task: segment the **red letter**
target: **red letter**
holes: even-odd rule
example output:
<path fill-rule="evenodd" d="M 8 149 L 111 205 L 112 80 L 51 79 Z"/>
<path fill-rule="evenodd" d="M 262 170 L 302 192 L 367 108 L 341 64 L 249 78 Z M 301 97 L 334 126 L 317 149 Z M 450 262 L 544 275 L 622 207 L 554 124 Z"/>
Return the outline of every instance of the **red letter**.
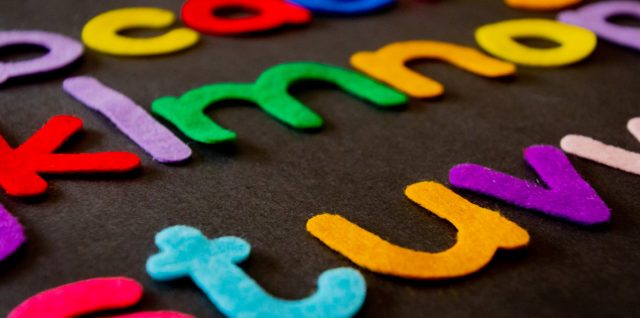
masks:
<path fill-rule="evenodd" d="M 270 30 L 288 24 L 303 24 L 310 21 L 311 15 L 309 11 L 301 7 L 278 0 L 188 0 L 184 5 L 182 9 L 182 18 L 186 25 L 196 30 L 204 33 L 222 35 L 230 35 Z M 239 18 L 226 18 L 215 15 L 216 10 L 224 9 L 225 8 L 241 8 L 253 14 L 251 16 Z"/>

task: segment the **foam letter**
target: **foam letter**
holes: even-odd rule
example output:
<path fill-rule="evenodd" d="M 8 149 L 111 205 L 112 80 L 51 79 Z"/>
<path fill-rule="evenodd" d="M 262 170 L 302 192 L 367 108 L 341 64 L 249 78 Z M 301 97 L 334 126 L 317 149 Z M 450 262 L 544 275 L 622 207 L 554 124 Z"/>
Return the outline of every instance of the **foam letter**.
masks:
<path fill-rule="evenodd" d="M 555 67 L 575 63 L 588 57 L 596 47 L 597 39 L 594 33 L 586 29 L 546 19 L 520 19 L 488 24 L 477 29 L 475 36 L 478 43 L 484 50 L 497 57 L 522 65 L 541 67 Z M 535 48 L 526 46 L 515 41 L 516 38 L 543 38 L 559 43 L 560 47 L 548 48 Z"/>
<path fill-rule="evenodd" d="M 588 137 L 577 135 L 567 135 L 561 139 L 561 147 L 565 152 L 587 159 L 640 176 L 640 154 L 606 144 Z M 636 139 L 640 142 L 640 117 L 632 118 L 628 123 L 627 128 Z"/>
<path fill-rule="evenodd" d="M 60 69 L 72 63 L 82 56 L 83 52 L 83 45 L 73 39 L 54 33 L 39 31 L 2 31 L 0 34 L 0 48 L 9 46 L 20 45 L 31 45 L 40 46 L 45 48 L 49 51 L 45 55 L 31 60 L 25 61 L 6 63 L 0 63 L 0 85 L 10 78 L 49 72 Z"/>
<path fill-rule="evenodd" d="M 458 230 L 456 245 L 445 251 L 436 253 L 421 252 L 401 247 L 388 242 L 378 236 L 363 229 L 338 215 L 326 214 L 317 215 L 307 222 L 307 230 L 329 247 L 348 258 L 355 263 L 374 272 L 407 278 L 433 280 L 460 277 L 474 273 L 488 264 L 498 249 L 516 249 L 527 245 L 530 237 L 526 231 L 503 217 L 497 212 L 482 208 L 471 203 L 440 184 L 433 182 L 421 182 L 409 186 L 404 192 L 411 200 L 440 217 L 450 221 Z"/>
<path fill-rule="evenodd" d="M 163 28 L 171 26 L 175 20 L 174 14 L 168 10 L 157 8 L 139 7 L 135 8 L 127 8 L 114 10 L 103 13 L 95 17 L 86 24 L 82 32 L 82 39 L 87 46 L 102 53 L 125 56 L 145 56 L 171 53 L 183 50 L 196 44 L 199 38 L 198 33 L 187 28 L 177 28 L 163 35 L 150 38 L 133 38 L 120 35 L 119 32 L 127 29 L 140 28 Z"/>
<path fill-rule="evenodd" d="M 0 205 L 0 261 L 2 261 L 17 250 L 26 240 L 24 231 L 18 220 L 9 213 L 4 206 Z"/>
<path fill-rule="evenodd" d="M 225 237 L 209 240 L 198 230 L 187 226 L 175 226 L 163 230 L 156 235 L 156 244 L 160 249 L 160 253 L 153 256 L 147 261 L 147 272 L 156 280 L 169 280 L 189 276 L 201 288 L 216 307 L 228 317 L 328 318 L 351 317 L 357 313 L 364 301 L 366 293 L 366 287 L 364 279 L 358 271 L 348 268 L 341 268 L 329 270 L 323 273 L 318 280 L 318 291 L 308 298 L 294 301 L 277 299 L 266 292 L 237 265 L 248 258 L 250 251 L 250 244 L 238 237 Z"/>
<path fill-rule="evenodd" d="M 203 113 L 213 103 L 225 100 L 243 100 L 254 102 L 270 115 L 293 127 L 303 129 L 321 127 L 323 122 L 321 117 L 288 94 L 288 87 L 293 83 L 300 80 L 319 80 L 331 82 L 357 97 L 361 98 L 382 107 L 391 107 L 406 104 L 407 96 L 358 73 L 333 66 L 315 63 L 305 63 L 301 62 L 281 64 L 266 70 L 258 79 L 255 84 L 237 83 L 223 83 L 204 86 L 190 91 L 178 98 L 174 97 L 166 97 L 155 100 L 152 107 L 153 112 L 171 122 L 190 138 L 197 141 L 211 144 L 236 139 L 236 134 L 219 126 Z"/>
<path fill-rule="evenodd" d="M 187 0 L 182 9 L 182 17 L 185 23 L 190 27 L 201 32 L 216 35 L 231 35 L 271 30 L 287 24 L 305 24 L 310 21 L 311 15 L 309 11 L 301 7 L 279 0 Z M 253 15 L 240 18 L 228 18 L 220 17 L 215 14 L 216 10 L 238 7 L 244 9 Z"/>
<path fill-rule="evenodd" d="M 59 147 L 72 135 L 81 129 L 82 121 L 74 116 L 58 115 L 49 120 L 44 126 L 19 147 L 12 149 L 0 135 L 0 163 L 0 186 L 4 188 L 10 196 L 32 196 L 44 193 L 47 188 L 47 183 L 38 173 L 81 173 L 104 172 L 123 172 L 132 170 L 140 166 L 140 159 L 134 154 L 126 152 L 109 152 L 85 154 L 62 154 L 52 153 Z"/>
<path fill-rule="evenodd" d="M 576 171 L 565 154 L 558 148 L 551 146 L 532 146 L 525 149 L 524 156 L 525 161 L 534 169 L 547 187 L 530 182 L 475 164 L 463 164 L 455 166 L 451 169 L 449 175 L 450 183 L 457 187 L 473 191 L 503 200 L 528 209 L 533 209 L 549 215 L 586 225 L 591 225 L 606 222 L 610 219 L 610 210 L 591 186 Z"/>
<path fill-rule="evenodd" d="M 640 28 L 636 27 L 622 26 L 607 21 L 607 18 L 617 15 L 629 15 L 634 16 L 640 19 L 640 3 L 633 1 L 604 1 L 586 5 L 575 11 L 566 11 L 559 14 L 558 19 L 563 22 L 572 24 L 589 29 L 594 32 L 603 39 L 625 46 L 640 50 Z"/>
<path fill-rule="evenodd" d="M 191 155 L 191 149 L 165 127 L 159 123 L 140 106 L 124 95 L 108 87 L 91 77 L 74 77 L 64 81 L 63 86 L 65 91 L 88 107 L 101 113 L 114 123 L 117 127 L 148 153 L 156 160 L 163 163 L 174 163 L 188 159 Z"/>
<path fill-rule="evenodd" d="M 511 75 L 515 73 L 515 66 L 510 63 L 491 58 L 474 49 L 443 42 L 431 41 L 408 41 L 392 43 L 374 52 L 358 52 L 352 56 L 351 63 L 355 68 L 404 92 L 414 97 L 421 98 L 435 97 L 443 94 L 444 88 L 441 84 L 429 78 L 416 73 L 405 66 L 406 62 L 415 59 L 430 58 L 444 61 L 471 72 L 483 76 L 493 78 Z"/>
<path fill-rule="evenodd" d="M 557 10 L 572 6 L 582 2 L 582 0 L 505 0 L 506 4 L 512 8 L 528 10 Z"/>
<path fill-rule="evenodd" d="M 355 15 L 368 13 L 388 7 L 396 2 L 393 0 L 290 0 L 290 2 L 300 5 L 314 12 L 330 14 Z"/>
<path fill-rule="evenodd" d="M 72 283 L 42 292 L 26 300 L 10 312 L 7 318 L 73 318 L 100 311 L 126 308 L 134 305 L 140 301 L 143 291 L 141 285 L 134 280 L 123 277 L 114 277 L 110 278 L 96 278 Z M 112 318 L 195 318 L 191 316 L 175 312 L 145 312 L 134 314 L 117 316 Z"/>

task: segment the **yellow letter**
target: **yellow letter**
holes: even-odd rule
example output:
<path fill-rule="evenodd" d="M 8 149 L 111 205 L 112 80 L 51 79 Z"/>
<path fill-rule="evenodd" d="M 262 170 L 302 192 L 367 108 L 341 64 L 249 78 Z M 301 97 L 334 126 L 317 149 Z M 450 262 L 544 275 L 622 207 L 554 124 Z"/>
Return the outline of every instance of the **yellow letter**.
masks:
<path fill-rule="evenodd" d="M 577 62 L 589 56 L 596 46 L 597 39 L 594 33 L 586 29 L 551 20 L 541 19 L 520 19 L 494 23 L 480 27 L 476 32 L 476 40 L 483 49 L 495 56 L 522 65 L 545 67 L 561 66 Z M 560 47 L 550 48 L 534 48 L 526 46 L 515 41 L 518 38 L 543 38 L 559 43 Z"/>
<path fill-rule="evenodd" d="M 404 193 L 413 201 L 452 223 L 458 230 L 456 245 L 445 251 L 437 253 L 416 251 L 400 247 L 386 241 L 376 235 L 361 228 L 338 215 L 322 214 L 311 218 L 307 223 L 307 230 L 329 247 L 345 256 L 355 263 L 376 273 L 416 279 L 443 279 L 459 277 L 474 273 L 489 263 L 497 249 L 515 249 L 528 245 L 529 235 L 525 230 L 493 211 L 482 208 L 467 201 L 439 183 L 433 182 L 422 182 L 410 185 Z"/>
<path fill-rule="evenodd" d="M 163 35 L 150 38 L 133 38 L 123 36 L 117 33 L 126 29 L 139 28 L 167 28 L 175 22 L 175 16 L 171 11 L 158 8 L 138 7 L 140 8 L 126 8 L 109 11 L 95 17 L 86 24 L 82 32 L 83 42 L 90 48 L 103 53 L 126 56 L 141 56 L 165 54 L 182 50 L 194 45 L 199 40 L 199 34 L 191 29 L 185 28 L 174 29 Z"/>
<path fill-rule="evenodd" d="M 427 58 L 441 60 L 473 73 L 490 78 L 505 76 L 515 74 L 515 68 L 513 64 L 492 58 L 474 49 L 443 42 L 431 41 L 409 41 L 392 43 L 374 52 L 358 52 L 351 57 L 351 63 L 353 67 L 414 97 L 421 98 L 427 98 L 441 95 L 444 91 L 444 87 L 439 83 L 429 78 L 416 73 L 406 67 L 405 63 L 411 60 Z"/>

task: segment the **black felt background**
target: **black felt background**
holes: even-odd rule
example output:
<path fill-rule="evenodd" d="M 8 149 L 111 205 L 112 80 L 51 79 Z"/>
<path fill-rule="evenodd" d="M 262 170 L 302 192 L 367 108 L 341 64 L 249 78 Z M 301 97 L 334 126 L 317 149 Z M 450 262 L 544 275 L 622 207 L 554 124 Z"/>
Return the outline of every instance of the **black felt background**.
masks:
<path fill-rule="evenodd" d="M 144 271 L 145 260 L 157 250 L 151 241 L 155 233 L 170 225 L 185 224 L 197 227 L 211 237 L 234 235 L 247 239 L 254 247 L 249 261 L 243 265 L 247 272 L 276 297 L 301 298 L 314 291 L 316 277 L 325 269 L 353 265 L 305 232 L 305 220 L 323 211 L 338 213 L 393 242 L 411 248 L 433 251 L 444 250 L 455 241 L 455 228 L 412 203 L 402 195 L 405 185 L 432 179 L 446 184 L 449 167 L 462 162 L 480 163 L 522 177 L 535 178 L 521 158 L 522 149 L 533 144 L 557 144 L 566 133 L 581 133 L 637 152 L 640 145 L 624 128 L 628 119 L 640 115 L 640 54 L 602 41 L 592 57 L 574 66 L 550 69 L 519 68 L 517 77 L 510 81 L 484 79 L 442 63 L 418 62 L 411 65 L 445 84 L 447 91 L 443 98 L 423 101 L 413 99 L 403 111 L 381 111 L 328 86 L 302 85 L 294 89 L 296 95 L 327 120 L 324 129 L 314 132 L 295 131 L 273 120 L 253 106 L 227 104 L 210 112 L 217 122 L 240 133 L 236 145 L 214 146 L 191 143 L 195 155 L 191 161 L 178 167 L 157 164 L 102 117 L 67 96 L 60 88 L 63 78 L 74 75 L 92 75 L 148 108 L 153 98 L 179 94 L 204 84 L 229 81 L 251 82 L 266 68 L 285 61 L 318 61 L 348 67 L 349 56 L 358 50 L 373 50 L 391 42 L 414 39 L 442 40 L 475 47 L 473 31 L 482 24 L 514 18 L 555 16 L 509 9 L 499 0 L 454 0 L 433 2 L 402 0 L 393 10 L 353 19 L 317 16 L 310 26 L 245 37 L 229 38 L 204 36 L 198 47 L 170 56 L 151 58 L 116 58 L 88 51 L 82 62 L 61 74 L 11 83 L 0 88 L 0 131 L 11 144 L 17 145 L 55 114 L 73 114 L 85 120 L 86 131 L 65 147 L 65 151 L 127 150 L 141 155 L 143 171 L 124 177 L 51 177 L 49 194 L 36 200 L 16 200 L 3 195 L 0 201 L 25 224 L 29 242 L 0 266 L 0 314 L 5 314 L 23 300 L 40 291 L 72 281 L 101 276 L 129 276 L 143 282 L 146 292 L 143 301 L 132 310 L 172 309 L 202 317 L 220 317 L 215 308 L 189 280 L 157 284 Z M 571 161 L 613 209 L 612 223 L 599 229 L 586 229 L 463 191 L 457 191 L 478 205 L 498 210 L 531 233 L 531 246 L 522 252 L 502 252 L 481 273 L 458 280 L 435 283 L 402 280 L 362 271 L 368 283 L 368 297 L 359 317 L 496 316 L 624 316 L 639 311 L 640 177 L 573 157 Z M 103 11 L 128 6 L 157 6 L 179 11 L 182 0 L 143 1 L 1 0 L 0 5 L 0 29 L 43 29 L 79 38 L 83 23 Z"/>

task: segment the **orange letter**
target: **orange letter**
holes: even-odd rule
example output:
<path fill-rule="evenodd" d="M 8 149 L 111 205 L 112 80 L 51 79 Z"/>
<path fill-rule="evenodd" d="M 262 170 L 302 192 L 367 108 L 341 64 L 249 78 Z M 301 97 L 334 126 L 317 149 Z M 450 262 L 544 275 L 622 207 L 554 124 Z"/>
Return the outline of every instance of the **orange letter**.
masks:
<path fill-rule="evenodd" d="M 323 214 L 311 218 L 307 223 L 307 231 L 331 248 L 345 256 L 355 263 L 374 272 L 384 274 L 415 279 L 444 279 L 464 276 L 476 272 L 489 263 L 497 249 L 515 249 L 526 246 L 530 239 L 526 231 L 494 211 L 482 208 L 467 201 L 439 183 L 433 182 L 420 182 L 406 188 L 405 194 L 413 201 L 452 223 L 458 230 L 456 245 L 445 251 L 436 253 L 416 251 L 394 245 L 348 221 L 339 215 Z"/>
<path fill-rule="evenodd" d="M 392 43 L 374 52 L 358 52 L 351 57 L 352 66 L 370 76 L 386 83 L 414 97 L 421 98 L 435 97 L 443 94 L 444 88 L 441 84 L 427 77 L 420 75 L 409 69 L 404 64 L 410 60 L 427 58 L 441 60 L 447 62 L 470 72 L 483 76 L 491 78 L 507 76 L 515 73 L 515 65 L 511 63 L 492 58 L 474 49 L 443 42 L 426 41 L 412 41 Z"/>
<path fill-rule="evenodd" d="M 528 10 L 557 10 L 565 8 L 582 2 L 582 0 L 505 0 L 506 4 L 512 8 Z"/>

